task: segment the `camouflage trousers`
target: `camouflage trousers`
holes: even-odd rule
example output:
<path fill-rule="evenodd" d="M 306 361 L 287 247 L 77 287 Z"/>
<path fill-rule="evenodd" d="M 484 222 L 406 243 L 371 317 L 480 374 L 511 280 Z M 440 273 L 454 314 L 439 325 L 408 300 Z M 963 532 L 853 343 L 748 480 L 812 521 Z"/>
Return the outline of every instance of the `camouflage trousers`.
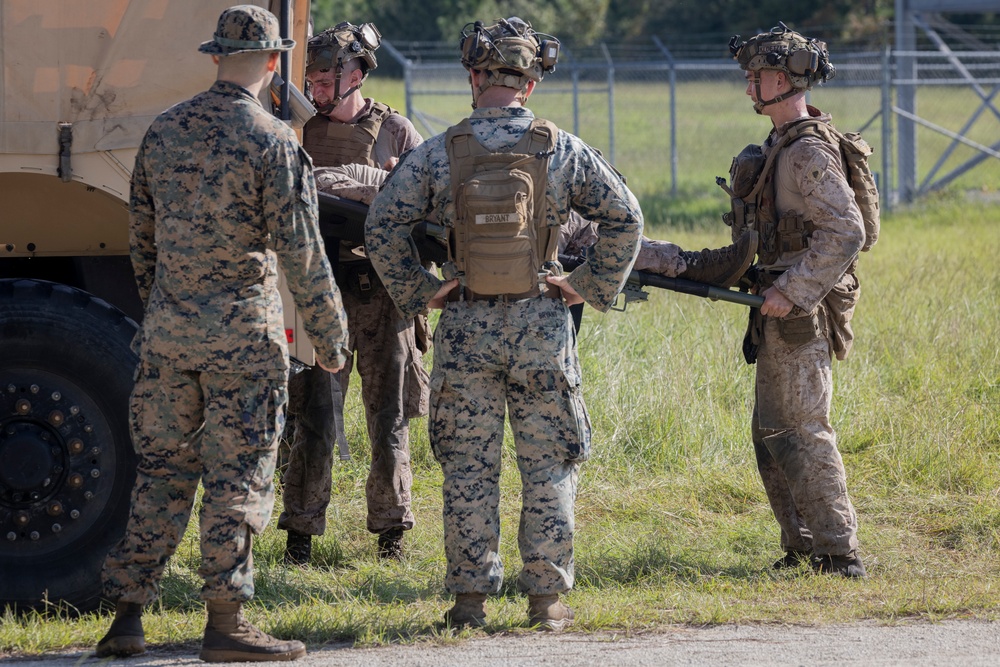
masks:
<path fill-rule="evenodd" d="M 318 367 L 305 372 L 314 375 L 300 384 L 296 376 L 291 383 L 291 411 L 296 417 L 296 428 L 287 468 L 283 475 L 283 511 L 279 518 L 278 528 L 313 535 L 323 534 L 331 495 L 331 470 L 333 458 L 336 410 L 342 411 L 342 405 L 330 399 L 330 381 L 339 381 L 341 390 L 346 396 L 352 367 L 358 370 L 371 450 L 371 466 L 366 484 L 367 528 L 372 533 L 381 533 L 397 527 L 409 530 L 415 525 L 411 505 L 412 476 L 409 447 L 409 419 L 427 414 L 429 378 L 416 343 L 413 320 L 403 320 L 383 287 L 376 285 L 366 294 L 344 287 L 341 294 L 347 312 L 351 355 L 342 371 L 332 376 Z M 300 420 L 300 406 L 309 406 L 310 413 Z"/>
<path fill-rule="evenodd" d="M 513 434 L 522 486 L 522 504 L 518 532 L 518 544 L 523 566 L 518 578 L 518 588 L 529 594 L 550 594 L 571 589 L 574 581 L 574 508 L 580 463 L 590 455 L 591 426 L 583 400 L 575 336 L 565 304 L 559 299 L 537 298 L 507 303 L 501 300 L 447 303 L 434 334 L 434 362 L 431 379 L 430 443 L 444 473 L 443 492 L 444 539 L 447 563 L 445 586 L 450 593 L 493 593 L 499 591 L 505 571 L 499 553 L 500 529 L 500 476 L 506 412 Z"/>
<path fill-rule="evenodd" d="M 274 502 L 273 483 L 278 437 L 284 425 L 287 396 L 285 371 L 260 374 L 178 371 L 143 361 L 130 402 L 132 438 L 139 460 L 125 537 L 110 551 L 103 568 L 104 590 L 109 599 L 146 604 L 157 597 L 159 581 L 189 522 L 199 482 L 204 490 L 199 517 L 201 557 L 202 599 L 232 602 L 250 600 L 254 595 L 252 535 L 261 533 L 270 518 Z"/>
<path fill-rule="evenodd" d="M 773 513 L 781 529 L 781 545 L 784 550 L 811 551 L 820 555 L 844 555 L 857 548 L 857 518 L 847 491 L 845 470 L 836 443 L 836 436 L 829 420 L 832 392 L 831 345 L 821 318 L 820 325 L 813 334 L 811 327 L 796 326 L 793 320 L 783 320 L 787 329 L 783 339 L 779 321 L 774 318 L 764 318 L 763 338 L 757 355 L 756 394 L 752 431 L 758 467 Z"/>

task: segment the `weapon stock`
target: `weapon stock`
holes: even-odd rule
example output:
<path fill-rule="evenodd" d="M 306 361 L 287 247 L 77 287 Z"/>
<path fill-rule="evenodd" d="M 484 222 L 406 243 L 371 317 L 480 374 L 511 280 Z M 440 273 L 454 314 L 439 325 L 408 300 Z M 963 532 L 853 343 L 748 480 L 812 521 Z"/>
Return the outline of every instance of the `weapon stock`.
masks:
<path fill-rule="evenodd" d="M 624 310 L 630 302 L 647 300 L 648 294 L 643 288 L 654 287 L 708 299 L 725 301 L 755 308 L 759 308 L 764 302 L 764 297 L 679 278 L 672 278 L 648 272 L 633 270 L 629 275 L 622 293 L 625 297 L 624 305 L 618 310 Z M 583 257 L 559 255 L 558 259 L 565 269 L 572 270 L 587 260 Z"/>

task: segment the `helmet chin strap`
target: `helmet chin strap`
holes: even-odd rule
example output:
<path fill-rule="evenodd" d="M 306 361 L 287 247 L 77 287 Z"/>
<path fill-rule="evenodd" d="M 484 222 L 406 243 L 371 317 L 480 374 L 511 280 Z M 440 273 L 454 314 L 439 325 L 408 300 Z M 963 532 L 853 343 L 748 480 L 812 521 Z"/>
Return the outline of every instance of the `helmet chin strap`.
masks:
<path fill-rule="evenodd" d="M 780 94 L 769 100 L 762 100 L 760 80 L 760 70 L 753 70 L 753 81 L 755 93 L 755 99 L 753 106 L 757 114 L 762 114 L 764 107 L 775 104 L 791 97 L 799 92 L 794 87 L 786 93 Z"/>
<path fill-rule="evenodd" d="M 338 59 L 336 67 L 336 76 L 334 89 L 339 92 L 332 100 L 323 105 L 320 105 L 313 101 L 317 111 L 320 115 L 330 115 L 343 100 L 361 87 L 361 83 L 352 87 L 343 93 L 339 93 L 340 87 L 340 83 L 342 76 L 342 59 Z"/>

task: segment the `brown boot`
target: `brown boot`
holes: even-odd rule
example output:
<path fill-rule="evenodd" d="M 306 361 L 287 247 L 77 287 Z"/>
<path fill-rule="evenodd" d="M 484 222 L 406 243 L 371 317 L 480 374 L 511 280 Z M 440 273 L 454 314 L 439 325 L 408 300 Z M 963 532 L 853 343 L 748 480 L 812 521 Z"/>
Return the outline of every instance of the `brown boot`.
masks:
<path fill-rule="evenodd" d="M 112 657 L 125 657 L 145 653 L 145 645 L 144 632 L 141 617 L 144 605 L 137 603 L 123 602 L 119 601 L 116 605 L 115 617 L 107 633 L 99 642 L 96 647 L 95 656 L 99 658 Z"/>
<path fill-rule="evenodd" d="M 402 528 L 396 527 L 389 530 L 378 535 L 377 542 L 378 557 L 382 560 L 402 560 L 403 556 L 403 536 L 404 532 Z"/>
<path fill-rule="evenodd" d="M 529 621 L 532 626 L 538 626 L 541 630 L 561 631 L 573 622 L 574 616 L 572 609 L 559 600 L 559 594 L 550 594 L 546 595 L 529 595 L 529 607 L 528 611 Z"/>
<path fill-rule="evenodd" d="M 298 659 L 306 654 L 306 648 L 302 642 L 295 640 L 280 640 L 265 633 L 254 626 L 245 619 L 241 610 L 241 602 L 230 602 L 207 601 L 208 619 L 200 655 L 200 659 L 206 662 L 286 661 Z"/>
<path fill-rule="evenodd" d="M 866 570 L 862 561 L 855 551 L 853 551 L 845 555 L 815 555 L 813 562 L 813 567 L 816 572 L 829 574 L 840 575 L 847 578 L 857 578 L 862 579 L 867 578 Z"/>
<path fill-rule="evenodd" d="M 309 564 L 311 557 L 311 549 L 312 535 L 301 533 L 291 530 L 287 530 L 286 546 L 283 559 L 285 564 L 305 566 Z"/>
<path fill-rule="evenodd" d="M 444 614 L 444 624 L 454 628 L 458 628 L 467 626 L 474 627 L 483 627 L 486 623 L 485 601 L 488 595 L 476 593 L 460 593 L 456 595 L 454 606 Z"/>
<path fill-rule="evenodd" d="M 698 252 L 692 251 L 684 251 L 680 253 L 686 264 L 686 269 L 676 277 L 726 288 L 734 286 L 752 264 L 758 246 L 758 233 L 754 230 L 749 230 L 742 235 L 736 243 L 719 249 L 704 249 Z"/>

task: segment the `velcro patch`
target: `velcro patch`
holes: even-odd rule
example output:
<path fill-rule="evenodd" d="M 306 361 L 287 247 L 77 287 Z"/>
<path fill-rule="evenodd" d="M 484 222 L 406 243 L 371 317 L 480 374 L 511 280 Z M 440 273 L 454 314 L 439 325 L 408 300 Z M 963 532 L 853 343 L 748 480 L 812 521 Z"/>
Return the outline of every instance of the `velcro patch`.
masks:
<path fill-rule="evenodd" d="M 520 218 L 517 212 L 512 212 L 508 213 L 499 213 L 477 214 L 475 217 L 475 225 L 481 225 L 497 224 L 520 223 Z"/>

